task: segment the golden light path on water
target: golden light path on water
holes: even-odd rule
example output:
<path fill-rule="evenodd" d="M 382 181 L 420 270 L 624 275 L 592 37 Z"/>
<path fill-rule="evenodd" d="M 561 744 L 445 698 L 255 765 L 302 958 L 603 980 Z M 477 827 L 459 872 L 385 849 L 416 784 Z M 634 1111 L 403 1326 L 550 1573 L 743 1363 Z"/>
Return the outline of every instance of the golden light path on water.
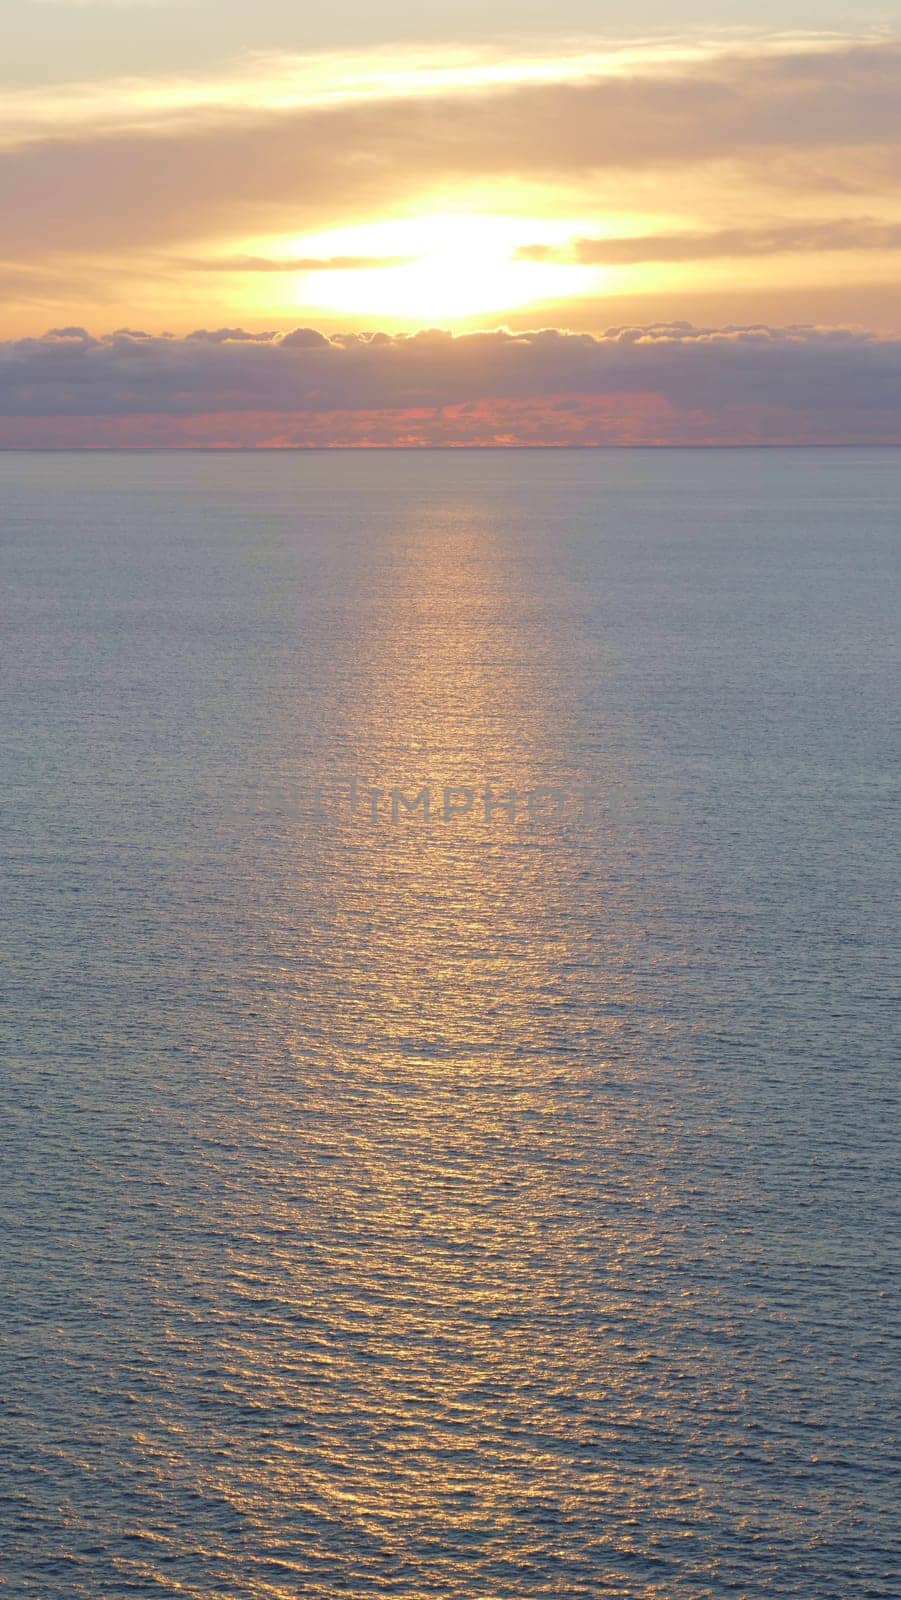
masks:
<path fill-rule="evenodd" d="M 879 809 L 889 789 L 880 712 L 891 590 L 880 576 L 896 531 L 897 467 L 888 455 L 724 453 L 634 452 L 47 458 L 0 464 L 12 508 L 10 636 L 13 881 L 2 915 L 23 920 L 9 992 L 36 995 L 0 1084 L 20 1158 L 0 1169 L 15 1291 L 5 1312 L 4 1391 L 18 1439 L 4 1556 L 17 1599 L 401 1597 L 405 1600 L 725 1600 L 854 1600 L 889 1592 L 891 1368 L 887 911 Z M 524 792 L 545 785 L 565 792 L 564 816 L 530 818 Z M 390 807 L 429 788 L 431 814 Z M 444 787 L 474 804 L 443 819 Z M 871 564 L 846 538 L 853 512 Z"/>
<path fill-rule="evenodd" d="M 659 1163 L 641 1161 L 641 1144 L 670 1138 L 660 1125 L 624 1138 L 599 1087 L 613 1076 L 585 987 L 617 1033 L 628 990 L 622 947 L 641 935 L 618 913 L 613 941 L 581 914 L 596 839 L 586 833 L 567 735 L 567 632 L 555 633 L 569 596 L 527 580 L 523 557 L 503 520 L 457 498 L 418 510 L 368 550 L 317 753 L 326 823 L 299 819 L 296 870 L 257 908 L 284 963 L 268 974 L 257 1059 L 270 1063 L 272 1037 L 282 1038 L 285 1064 L 278 1081 L 250 1085 L 247 1121 L 261 1154 L 253 1185 L 258 1232 L 241 1183 L 223 1277 L 241 1331 L 235 1344 L 226 1325 L 215 1361 L 253 1417 L 278 1419 L 279 1445 L 234 1461 L 227 1438 L 212 1436 L 199 1491 L 226 1500 L 274 1567 L 253 1592 L 287 1598 L 301 1579 L 359 1594 L 517 1593 L 517 1573 L 542 1570 L 559 1538 L 568 1593 L 594 1593 L 602 1519 L 617 1506 L 616 1559 L 629 1563 L 643 1510 L 662 1482 L 642 1469 L 626 1487 L 599 1442 L 599 1414 L 608 1442 L 673 1427 L 642 1379 L 657 1357 L 622 1279 L 632 1261 L 653 1256 L 668 1197 Z M 668 1509 L 658 1520 L 661 1541 L 677 1541 L 687 1499 L 702 1522 L 705 1500 L 674 1457 L 665 1469 Z M 524 791 L 547 782 L 566 786 L 567 822 L 549 829 L 527 824 Z M 391 821 L 391 789 L 412 799 L 428 785 L 433 811 Z M 472 813 L 443 822 L 444 787 L 477 792 Z M 302 748 L 307 735 L 286 702 L 285 750 Z M 486 782 L 499 801 L 491 824 L 483 817 Z M 520 792 L 517 824 L 502 807 L 514 787 Z M 358 812 L 347 803 L 347 775 L 358 778 Z M 369 786 L 382 791 L 374 823 Z"/>

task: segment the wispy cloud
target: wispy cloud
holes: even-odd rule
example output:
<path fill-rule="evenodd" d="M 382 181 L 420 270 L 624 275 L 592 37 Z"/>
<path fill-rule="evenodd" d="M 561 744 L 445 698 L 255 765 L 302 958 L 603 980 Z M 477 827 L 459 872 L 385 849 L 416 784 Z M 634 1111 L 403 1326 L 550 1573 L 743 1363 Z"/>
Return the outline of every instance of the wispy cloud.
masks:
<path fill-rule="evenodd" d="M 522 259 L 536 261 L 575 261 L 581 264 L 600 265 L 639 264 L 649 262 L 674 262 L 793 253 L 844 251 L 891 251 L 901 249 L 901 223 L 883 223 L 870 218 L 817 220 L 763 227 L 576 239 L 571 245 L 559 247 L 541 243 L 521 246 L 516 253 Z"/>
<path fill-rule="evenodd" d="M 363 256 L 341 255 L 329 257 L 306 256 L 288 257 L 271 257 L 248 255 L 201 258 L 188 258 L 176 264 L 189 270 L 206 272 L 265 273 L 280 273 L 347 272 L 398 267 L 408 264 L 411 258 L 407 256 Z"/>
<path fill-rule="evenodd" d="M 295 53 L 254 51 L 228 66 L 199 75 L 133 76 L 54 84 L 51 90 L 31 87 L 7 89 L 0 118 L 0 141 L 15 144 L 50 135 L 95 133 L 111 127 L 153 130 L 203 118 L 214 121 L 337 107 L 441 97 L 464 97 L 532 85 L 596 82 L 635 75 L 665 74 L 716 55 L 723 47 L 661 39 L 629 44 L 574 40 L 568 48 L 548 51 L 546 42 L 514 49 L 451 43 L 425 49 L 421 45 L 397 44 L 360 51 Z M 62 0 L 71 4 L 135 4 L 145 0 Z M 777 54 L 781 47 L 798 49 L 798 40 L 789 44 L 768 40 L 763 47 Z"/>
<path fill-rule="evenodd" d="M 890 296 L 901 216 L 901 39 L 823 37 L 747 38 L 692 44 L 661 40 L 615 48 L 584 41 L 561 47 L 406 49 L 253 57 L 203 76 L 115 80 L 7 93 L 0 116 L 0 206 L 5 276 L 35 262 L 33 286 L 18 281 L 6 310 L 6 328 L 30 328 L 33 306 L 57 303 L 65 320 L 124 320 L 134 303 L 152 325 L 186 328 L 208 303 L 217 320 L 286 327 L 299 313 L 312 320 L 353 304 L 358 327 L 375 318 L 355 297 L 354 272 L 371 272 L 374 301 L 395 328 L 415 325 L 401 294 L 379 300 L 381 268 L 403 268 L 419 249 L 370 227 L 448 213 L 518 223 L 504 254 L 510 299 L 491 298 L 492 318 L 530 303 L 555 323 L 579 300 L 579 325 L 596 329 L 615 316 L 642 316 L 628 296 L 654 294 L 654 314 L 726 319 L 732 307 L 679 300 L 688 280 L 713 292 L 718 258 L 744 263 L 734 296 L 735 319 L 825 315 L 822 297 L 806 308 L 798 295 L 837 286 L 831 309 L 836 321 L 874 307 L 881 327 L 901 326 Z M 451 245 L 427 252 L 423 272 L 451 287 L 460 257 Z M 486 267 L 502 290 L 497 251 L 485 232 Z M 523 271 L 529 260 L 559 263 L 555 270 Z M 606 294 L 619 296 L 620 310 L 604 310 Z M 526 302 L 511 292 L 529 278 Z"/>
<path fill-rule="evenodd" d="M 205 112 L 182 119 L 161 97 L 146 126 L 129 114 L 112 129 L 62 123 L 41 137 L 0 152 L 0 207 L 7 219 L 6 256 L 35 251 L 156 245 L 179 239 L 232 235 L 240 229 L 321 226 L 330 219 L 400 206 L 432 191 L 482 184 L 586 188 L 603 173 L 621 185 L 655 174 L 669 199 L 678 194 L 676 173 L 736 163 L 760 185 L 784 180 L 785 163 L 794 164 L 794 182 L 833 184 L 849 171 L 883 186 L 901 166 L 901 44 L 883 43 L 706 56 L 701 60 L 642 63 L 631 59 L 628 70 L 595 77 L 583 67 L 554 79 L 555 63 L 539 63 L 533 79 L 497 68 L 417 95 L 365 95 L 302 106 L 274 95 L 231 105 L 216 83 L 205 86 Z M 457 101 L 465 80 L 465 115 Z"/>

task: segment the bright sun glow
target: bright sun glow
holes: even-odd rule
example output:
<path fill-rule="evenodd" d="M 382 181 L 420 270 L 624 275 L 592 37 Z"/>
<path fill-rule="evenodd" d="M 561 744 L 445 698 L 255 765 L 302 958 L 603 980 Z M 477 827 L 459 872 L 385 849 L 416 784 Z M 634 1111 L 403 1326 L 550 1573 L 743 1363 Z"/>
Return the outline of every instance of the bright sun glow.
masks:
<path fill-rule="evenodd" d="M 351 258 L 367 264 L 347 268 L 306 271 L 299 275 L 296 302 L 300 305 L 377 318 L 447 322 L 596 291 L 603 279 L 599 269 L 565 262 L 518 259 L 516 252 L 522 245 L 560 243 L 562 228 L 520 218 L 449 214 L 375 223 L 292 241 L 289 249 L 282 240 L 280 253 L 324 259 Z"/>

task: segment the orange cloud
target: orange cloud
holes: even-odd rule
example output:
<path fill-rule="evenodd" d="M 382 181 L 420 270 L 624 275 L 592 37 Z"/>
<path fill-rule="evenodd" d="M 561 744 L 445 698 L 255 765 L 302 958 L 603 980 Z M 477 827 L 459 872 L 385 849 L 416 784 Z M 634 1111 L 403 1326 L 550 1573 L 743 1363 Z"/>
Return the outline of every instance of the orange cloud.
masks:
<path fill-rule="evenodd" d="M 882 222 L 869 217 L 803 221 L 764 227 L 636 235 L 623 237 L 579 238 L 566 248 L 540 244 L 523 245 L 516 253 L 519 258 L 533 261 L 572 260 L 582 264 L 616 265 L 768 256 L 772 254 L 844 251 L 896 251 L 901 249 L 901 222 Z"/>
<path fill-rule="evenodd" d="M 4 251 L 9 260 L 34 251 L 150 247 L 188 238 L 233 238 L 237 229 L 321 225 L 334 218 L 369 214 L 443 186 L 480 182 L 589 183 L 600 172 L 626 177 L 652 171 L 668 186 L 680 170 L 734 160 L 769 183 L 828 190 L 837 182 L 886 184 L 901 144 L 901 45 L 889 40 L 878 47 L 858 44 L 757 53 L 740 52 L 643 70 L 639 60 L 619 76 L 508 85 L 491 81 L 459 93 L 282 107 L 248 104 L 217 117 L 214 95 L 202 118 L 166 120 L 165 107 L 145 127 L 125 117 L 111 128 L 65 127 L 0 151 L 0 206 L 6 219 Z"/>

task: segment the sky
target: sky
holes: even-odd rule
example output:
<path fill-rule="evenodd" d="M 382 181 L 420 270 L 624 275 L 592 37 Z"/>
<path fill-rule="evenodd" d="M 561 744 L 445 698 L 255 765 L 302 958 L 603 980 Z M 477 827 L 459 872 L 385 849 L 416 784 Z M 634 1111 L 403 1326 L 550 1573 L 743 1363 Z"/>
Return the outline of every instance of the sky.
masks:
<path fill-rule="evenodd" d="M 245 443 L 901 442 L 901 6 L 733 0 L 733 4 L 482 0 L 431 8 L 405 0 L 303 7 L 290 0 L 2 0 L 5 51 L 0 80 L 0 444 Z"/>

